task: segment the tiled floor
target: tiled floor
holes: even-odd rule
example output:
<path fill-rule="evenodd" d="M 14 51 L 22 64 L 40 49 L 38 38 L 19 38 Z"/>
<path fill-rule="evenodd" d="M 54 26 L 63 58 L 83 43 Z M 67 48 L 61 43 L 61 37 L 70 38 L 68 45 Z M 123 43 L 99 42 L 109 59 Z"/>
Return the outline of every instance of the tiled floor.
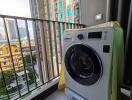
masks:
<path fill-rule="evenodd" d="M 45 99 L 43 100 L 69 100 L 64 93 L 65 92 L 57 91 L 55 92 L 49 96 Z"/>

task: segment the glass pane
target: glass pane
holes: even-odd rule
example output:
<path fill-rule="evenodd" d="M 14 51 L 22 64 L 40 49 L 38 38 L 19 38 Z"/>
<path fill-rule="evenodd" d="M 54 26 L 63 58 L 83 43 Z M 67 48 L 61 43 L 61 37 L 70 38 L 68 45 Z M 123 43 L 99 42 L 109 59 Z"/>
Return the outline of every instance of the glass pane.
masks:
<path fill-rule="evenodd" d="M 64 18 L 64 14 L 63 13 L 59 13 L 59 18 L 62 19 Z"/>
<path fill-rule="evenodd" d="M 62 9 L 63 7 L 63 2 L 59 2 L 59 9 Z"/>
<path fill-rule="evenodd" d="M 67 15 L 68 17 L 72 16 L 72 9 L 67 9 Z"/>

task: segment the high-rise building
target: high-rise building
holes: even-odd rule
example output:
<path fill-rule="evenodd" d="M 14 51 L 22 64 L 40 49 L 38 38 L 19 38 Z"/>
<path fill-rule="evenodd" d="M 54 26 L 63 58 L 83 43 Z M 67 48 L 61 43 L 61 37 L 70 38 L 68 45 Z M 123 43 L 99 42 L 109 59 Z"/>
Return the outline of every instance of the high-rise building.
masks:
<path fill-rule="evenodd" d="M 57 0 L 57 8 L 56 6 L 57 12 L 57 17 L 58 15 L 57 19 L 58 17 L 58 21 L 66 21 L 66 2 L 63 0 Z"/>
<path fill-rule="evenodd" d="M 30 8 L 31 13 L 31 17 L 36 18 L 38 18 L 38 14 L 37 1 L 35 0 L 29 0 Z"/>
<path fill-rule="evenodd" d="M 30 4 L 31 12 L 32 17 L 37 18 L 47 19 L 61 21 L 76 23 L 79 23 L 79 0 L 33 0 L 35 1 L 30 0 Z"/>
<path fill-rule="evenodd" d="M 58 8 L 57 6 L 58 12 L 58 20 L 65 21 L 71 23 L 79 23 L 79 1 L 77 0 L 57 0 L 58 2 Z"/>
<path fill-rule="evenodd" d="M 48 9 L 49 13 L 50 20 L 57 20 L 58 19 L 57 10 L 57 0 L 48 0 L 49 2 L 49 11 Z"/>
<path fill-rule="evenodd" d="M 14 20 L 7 20 L 7 24 L 8 36 L 10 40 L 17 39 L 18 39 L 17 35 L 17 31 L 16 27 L 15 22 Z M 26 28 L 24 27 L 19 27 L 19 23 L 18 26 L 19 35 L 21 39 L 25 39 L 27 36 Z"/>
<path fill-rule="evenodd" d="M 76 18 L 78 15 L 76 17 L 75 11 L 76 13 L 75 9 L 79 10 L 78 9 L 79 5 L 77 8 L 76 6 L 78 2 L 78 0 L 28 0 L 30 1 L 31 17 L 36 18 L 44 19 L 49 20 L 61 21 L 66 22 L 72 23 L 76 23 L 80 22 L 77 20 L 76 22 Z M 50 45 L 49 37 L 48 33 L 49 34 L 48 28 L 49 28 L 48 26 L 49 24 L 52 29 L 52 25 L 48 23 L 48 24 L 46 22 L 43 27 L 46 27 L 44 28 L 45 30 L 45 34 L 44 32 L 46 39 L 45 39 L 46 41 L 46 47 L 47 51 L 46 49 L 48 59 L 47 59 L 49 64 L 49 68 L 48 69 L 50 74 L 49 75 L 51 79 L 53 75 L 53 74 L 51 66 L 52 66 L 51 59 L 51 53 L 49 52 L 53 52 L 49 50 L 51 49 L 50 48 L 49 44 Z M 42 31 L 42 27 L 40 23 L 39 22 L 33 23 L 33 28 L 34 32 L 33 32 L 35 35 L 35 29 L 37 30 L 39 34 L 38 39 L 39 40 L 41 40 L 38 44 L 36 38 L 35 39 L 35 43 L 36 43 L 40 46 L 38 47 L 42 47 L 42 50 L 38 52 L 42 53 L 40 54 L 44 55 L 43 52 L 44 45 L 43 44 L 45 41 L 44 41 L 40 38 L 44 36 L 43 35 L 41 31 Z M 61 62 L 61 56 L 60 51 L 61 53 L 60 49 L 57 50 L 58 54 L 58 63 L 59 62 Z M 60 42 L 63 42 L 59 40 L 57 35 L 57 45 L 60 45 Z M 47 79 L 47 72 L 43 72 L 43 77 L 46 77 Z M 61 23 L 60 26 L 59 26 L 61 30 L 62 30 L 64 26 Z M 59 34 L 60 34 L 62 38 L 64 33 L 64 32 L 61 31 Z M 57 58 L 55 58 L 54 53 L 53 54 L 53 59 L 55 59 L 57 59 Z M 47 68 L 44 66 L 42 68 L 44 70 Z M 54 45 L 53 47 L 53 51 L 55 50 Z M 40 57 L 44 60 L 43 56 L 42 57 Z M 42 69 L 40 68 L 39 68 L 40 71 Z M 45 62 L 45 61 L 41 61 L 44 62 Z M 56 31 L 58 31 L 57 29 Z M 52 35 L 52 32 L 51 33 Z M 40 79 L 41 81 L 41 78 Z"/>
<path fill-rule="evenodd" d="M 8 71 L 13 69 L 13 67 L 11 63 L 11 59 L 9 51 L 9 46 L 7 44 L 3 44 L 1 45 L 0 46 L 0 66 L 2 67 L 3 71 Z M 20 48 L 14 45 L 11 45 L 10 49 L 11 49 L 13 60 L 14 66 L 16 71 L 17 70 L 18 70 L 22 68 L 23 67 L 22 56 L 21 58 Z"/>
<path fill-rule="evenodd" d="M 66 21 L 69 22 L 75 23 L 79 23 L 79 0 L 66 0 Z"/>
<path fill-rule="evenodd" d="M 11 39 L 17 39 L 17 30 L 15 25 L 15 21 L 13 20 L 7 20 L 7 26 L 9 39 L 13 40 Z"/>
<path fill-rule="evenodd" d="M 29 0 L 30 4 L 29 2 L 30 6 L 31 14 L 31 17 L 35 18 L 48 19 L 49 19 L 49 8 L 48 10 L 49 6 L 49 3 L 48 5 L 49 1 L 50 0 Z"/>

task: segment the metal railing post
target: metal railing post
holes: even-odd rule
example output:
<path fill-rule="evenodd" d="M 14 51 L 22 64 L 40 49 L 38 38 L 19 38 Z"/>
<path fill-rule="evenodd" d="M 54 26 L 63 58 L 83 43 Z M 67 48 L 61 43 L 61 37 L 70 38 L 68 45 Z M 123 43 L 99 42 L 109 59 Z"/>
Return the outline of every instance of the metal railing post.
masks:
<path fill-rule="evenodd" d="M 19 42 L 20 50 L 22 58 L 23 65 L 24 69 L 24 73 L 26 77 L 26 80 L 28 92 L 29 92 L 29 87 L 27 75 L 26 71 L 26 67 L 25 66 L 23 53 L 22 48 L 20 36 L 19 31 L 17 19 L 15 19 L 15 25 L 17 30 L 16 34 L 17 33 L 18 40 Z"/>

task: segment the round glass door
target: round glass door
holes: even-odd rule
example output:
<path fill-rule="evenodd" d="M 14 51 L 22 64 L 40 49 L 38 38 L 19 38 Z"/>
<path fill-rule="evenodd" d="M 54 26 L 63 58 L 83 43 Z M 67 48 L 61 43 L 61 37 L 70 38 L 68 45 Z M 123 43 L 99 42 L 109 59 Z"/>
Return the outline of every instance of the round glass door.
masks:
<path fill-rule="evenodd" d="M 65 62 L 65 66 L 68 72 L 73 79 L 79 83 L 85 85 L 91 85 L 97 82 L 99 79 L 101 75 L 102 71 L 102 64 L 100 59 L 96 52 L 91 48 L 87 46 L 81 44 L 77 44 L 72 46 L 67 50 L 64 61 Z"/>

